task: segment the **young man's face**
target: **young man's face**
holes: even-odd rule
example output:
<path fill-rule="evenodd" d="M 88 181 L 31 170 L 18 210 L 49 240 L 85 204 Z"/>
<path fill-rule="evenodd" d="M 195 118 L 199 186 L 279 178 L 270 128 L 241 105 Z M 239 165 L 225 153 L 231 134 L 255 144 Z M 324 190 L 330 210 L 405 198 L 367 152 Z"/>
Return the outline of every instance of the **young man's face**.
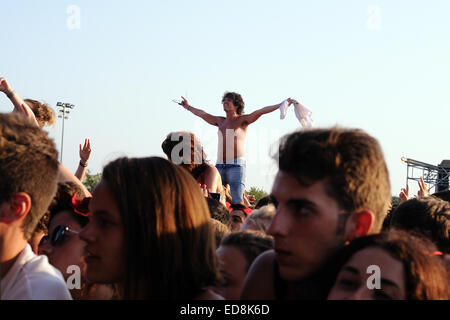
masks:
<path fill-rule="evenodd" d="M 298 183 L 296 179 L 287 173 L 279 171 L 274 182 L 272 193 L 275 201 L 276 213 L 268 229 L 268 233 L 274 236 L 276 258 L 279 264 L 281 277 L 286 280 L 299 280 L 309 275 L 323 265 L 325 260 L 335 248 L 343 244 L 343 230 L 338 230 L 338 215 L 341 210 L 335 200 L 327 195 L 325 188 L 325 181 L 319 181 L 309 186 L 304 186 Z"/>
<path fill-rule="evenodd" d="M 237 110 L 237 108 L 233 103 L 233 99 L 229 98 L 224 98 L 222 102 L 224 110 L 225 111 L 233 111 Z"/>
<path fill-rule="evenodd" d="M 230 222 L 231 220 L 230 228 L 232 232 L 234 232 L 239 231 L 241 227 L 246 219 L 246 214 L 241 210 L 232 210 L 230 214 Z"/>

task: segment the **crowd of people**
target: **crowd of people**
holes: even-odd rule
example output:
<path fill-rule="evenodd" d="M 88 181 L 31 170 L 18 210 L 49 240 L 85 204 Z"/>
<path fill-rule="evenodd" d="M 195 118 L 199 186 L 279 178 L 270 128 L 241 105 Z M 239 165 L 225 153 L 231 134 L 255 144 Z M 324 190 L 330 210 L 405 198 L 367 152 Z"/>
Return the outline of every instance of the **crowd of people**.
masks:
<path fill-rule="evenodd" d="M 334 300 L 450 300 L 450 191 L 430 196 L 422 180 L 418 197 L 409 198 L 407 187 L 401 191 L 401 205 L 393 206 L 388 171 L 381 147 L 377 140 L 360 129 L 335 127 L 327 128 L 303 128 L 281 138 L 277 155 L 278 170 L 269 196 L 258 200 L 245 193 L 245 138 L 248 127 L 263 115 L 278 110 L 285 114 L 288 105 L 302 106 L 290 97 L 279 104 L 262 108 L 248 114 L 244 113 L 244 101 L 238 93 L 227 91 L 221 99 L 226 117 L 212 115 L 193 106 L 184 98 L 177 104 L 219 129 L 217 165 L 210 164 L 200 140 L 191 131 L 170 132 L 160 146 L 167 157 L 119 158 L 105 165 L 99 182 L 91 193 L 83 184 L 91 151 L 89 138 L 79 147 L 80 163 L 74 174 L 59 162 L 55 143 L 42 128 L 55 122 L 54 112 L 47 104 L 31 99 L 22 100 L 5 78 L 0 78 L 0 90 L 12 101 L 13 112 L 0 115 L 0 299 L 100 300 L 147 299 L 230 300 L 328 299 Z"/>

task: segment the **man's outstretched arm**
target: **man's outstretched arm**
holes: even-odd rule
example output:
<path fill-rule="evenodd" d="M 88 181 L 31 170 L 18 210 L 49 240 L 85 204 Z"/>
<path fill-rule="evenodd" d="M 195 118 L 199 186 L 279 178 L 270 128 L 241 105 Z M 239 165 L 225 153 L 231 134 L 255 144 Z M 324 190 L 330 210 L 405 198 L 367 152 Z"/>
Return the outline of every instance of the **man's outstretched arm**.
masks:
<path fill-rule="evenodd" d="M 208 123 L 212 125 L 218 126 L 218 122 L 221 117 L 212 115 L 207 113 L 203 110 L 192 107 L 184 97 L 180 97 L 184 100 L 179 104 L 181 105 L 187 110 L 191 112 L 195 115 L 201 118 Z"/>
<path fill-rule="evenodd" d="M 247 115 L 242 116 L 243 121 L 248 123 L 249 124 L 253 123 L 254 122 L 260 118 L 263 114 L 266 114 L 274 111 L 280 108 L 280 107 L 283 102 L 280 103 L 276 105 L 270 106 L 269 106 L 259 109 Z M 294 100 L 290 98 L 288 98 L 288 105 L 289 105 L 294 102 Z"/>

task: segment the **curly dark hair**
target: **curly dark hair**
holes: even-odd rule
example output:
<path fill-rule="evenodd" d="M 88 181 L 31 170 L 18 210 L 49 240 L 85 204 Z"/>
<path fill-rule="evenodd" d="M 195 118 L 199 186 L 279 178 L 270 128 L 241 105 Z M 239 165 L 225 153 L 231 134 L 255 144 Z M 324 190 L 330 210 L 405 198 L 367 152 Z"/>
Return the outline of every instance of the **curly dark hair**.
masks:
<path fill-rule="evenodd" d="M 238 115 L 242 115 L 244 111 L 244 108 L 245 104 L 243 100 L 241 95 L 235 92 L 225 92 L 222 98 L 222 103 L 226 97 L 227 98 L 232 99 L 234 106 L 238 107 L 237 108 L 236 112 Z"/>

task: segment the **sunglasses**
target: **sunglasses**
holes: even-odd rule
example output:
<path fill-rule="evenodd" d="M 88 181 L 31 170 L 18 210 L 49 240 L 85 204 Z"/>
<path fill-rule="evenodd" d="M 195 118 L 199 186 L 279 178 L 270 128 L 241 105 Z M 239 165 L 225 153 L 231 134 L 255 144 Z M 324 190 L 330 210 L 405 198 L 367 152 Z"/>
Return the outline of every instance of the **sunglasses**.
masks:
<path fill-rule="evenodd" d="M 64 225 L 58 225 L 53 231 L 52 235 L 51 236 L 47 236 L 42 240 L 48 240 L 46 239 L 50 238 L 50 242 L 52 246 L 57 246 L 63 243 L 67 234 L 69 233 L 74 234 L 79 234 L 79 232 L 72 229 Z"/>

